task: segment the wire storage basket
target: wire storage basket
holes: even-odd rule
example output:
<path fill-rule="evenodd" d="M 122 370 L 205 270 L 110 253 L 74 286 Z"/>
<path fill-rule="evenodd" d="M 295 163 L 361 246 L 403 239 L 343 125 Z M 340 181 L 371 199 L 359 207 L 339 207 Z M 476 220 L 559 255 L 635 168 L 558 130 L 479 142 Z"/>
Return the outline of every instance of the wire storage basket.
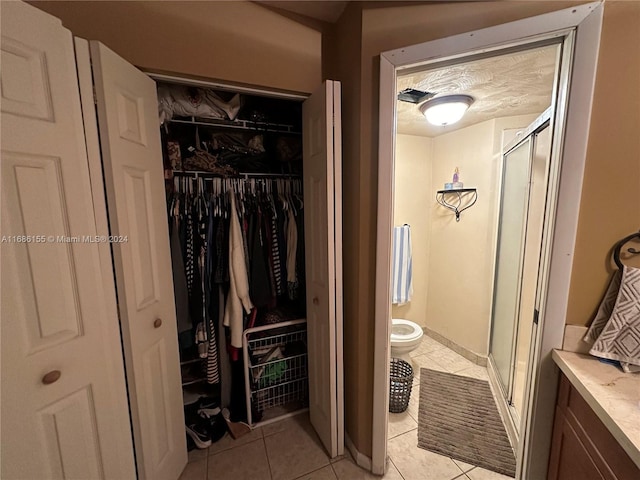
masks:
<path fill-rule="evenodd" d="M 399 413 L 403 412 L 408 408 L 412 387 L 414 375 L 412 366 L 405 361 L 398 358 L 392 358 L 390 364 L 390 369 L 389 408 L 390 413 Z"/>

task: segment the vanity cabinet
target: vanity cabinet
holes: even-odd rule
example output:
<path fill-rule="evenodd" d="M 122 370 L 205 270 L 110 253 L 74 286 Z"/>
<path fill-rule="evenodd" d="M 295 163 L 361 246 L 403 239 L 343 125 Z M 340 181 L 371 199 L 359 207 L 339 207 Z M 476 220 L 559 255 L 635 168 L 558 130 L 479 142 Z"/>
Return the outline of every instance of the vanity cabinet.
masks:
<path fill-rule="evenodd" d="M 572 385 L 565 375 L 561 373 L 555 415 L 549 466 L 547 480 L 640 480 L 640 470 L 620 445 L 580 394 Z"/>

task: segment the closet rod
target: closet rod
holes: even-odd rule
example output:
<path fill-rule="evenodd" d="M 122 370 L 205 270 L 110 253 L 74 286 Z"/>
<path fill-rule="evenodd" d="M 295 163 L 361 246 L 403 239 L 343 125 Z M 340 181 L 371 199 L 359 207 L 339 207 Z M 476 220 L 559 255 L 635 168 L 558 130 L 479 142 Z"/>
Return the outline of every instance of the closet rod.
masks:
<path fill-rule="evenodd" d="M 248 179 L 249 178 L 278 178 L 297 179 L 301 179 L 301 175 L 297 174 L 275 173 L 260 173 L 240 172 L 235 175 L 231 175 L 223 176 L 215 173 L 204 171 L 193 171 L 173 171 L 173 175 L 190 176 L 203 176 L 221 178 L 229 178 L 233 179 L 242 178 Z"/>

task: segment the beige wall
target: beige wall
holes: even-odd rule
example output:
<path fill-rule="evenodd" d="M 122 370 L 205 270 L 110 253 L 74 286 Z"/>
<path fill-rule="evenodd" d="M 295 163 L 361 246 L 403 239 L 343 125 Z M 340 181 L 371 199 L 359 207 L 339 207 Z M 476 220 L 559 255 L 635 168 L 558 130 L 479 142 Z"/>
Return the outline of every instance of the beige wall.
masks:
<path fill-rule="evenodd" d="M 348 200 L 357 202 L 343 220 L 350 225 L 350 238 L 345 237 L 344 261 L 346 270 L 357 269 L 350 280 L 345 275 L 345 286 L 351 293 L 345 299 L 345 309 L 358 314 L 349 319 L 351 332 L 345 331 L 345 350 L 358 349 L 355 361 L 346 363 L 346 369 L 367 380 L 345 385 L 347 401 L 357 400 L 357 406 L 347 405 L 347 416 L 352 408 L 359 418 L 372 420 L 372 377 L 375 274 L 375 240 L 376 236 L 379 61 L 377 56 L 384 51 L 570 7 L 585 1 L 495 1 L 489 2 L 410 4 L 394 5 L 390 2 L 369 2 L 358 5 L 363 14 L 341 19 L 339 29 L 329 32 L 325 43 L 332 58 L 324 61 L 324 77 L 353 82 L 353 72 L 359 72 L 360 82 L 352 91 L 360 97 L 360 108 L 343 127 L 359 132 L 357 137 L 348 137 L 350 151 L 343 160 L 350 164 L 351 172 L 344 171 L 344 181 L 354 189 Z M 611 239 L 622 231 L 637 228 L 638 198 L 630 198 L 638 188 L 637 164 L 632 164 L 638 157 L 638 136 L 628 134 L 632 130 L 638 131 L 637 117 L 638 89 L 630 94 L 631 101 L 606 102 L 612 96 L 606 85 L 623 83 L 624 88 L 616 89 L 615 95 L 620 96 L 637 86 L 638 52 L 637 30 L 640 2 L 615 2 L 608 0 L 605 5 L 604 34 L 598 70 L 600 78 L 596 93 L 594 115 L 605 115 L 592 126 L 591 140 L 583 198 L 593 190 L 596 198 L 582 205 L 576 257 L 585 263 L 583 270 L 598 274 L 579 279 L 574 268 L 573 280 L 571 321 L 576 309 L 598 304 L 583 295 L 595 283 L 598 291 L 606 274 L 602 259 L 591 259 L 592 248 L 609 248 Z M 617 193 L 610 180 L 604 185 L 598 185 L 598 179 L 612 156 L 606 153 L 610 139 L 616 152 L 624 153 L 620 161 L 630 173 L 622 193 Z M 357 448 L 368 456 L 371 452 L 371 425 L 351 425 L 347 417 L 347 430 Z M 341 76 L 332 63 L 343 62 L 340 46 L 346 46 L 353 42 L 361 42 L 361 54 L 358 60 L 351 57 L 349 78 Z M 610 123 L 609 111 L 620 112 L 624 118 L 629 117 L 629 124 L 617 129 L 618 124 Z M 606 226 L 616 225 L 603 241 L 593 240 L 601 235 L 598 223 L 603 218 Z M 599 203 L 605 196 L 607 208 L 601 208 Z"/>
<path fill-rule="evenodd" d="M 427 326 L 457 344 L 481 355 L 487 355 L 490 322 L 499 198 L 502 132 L 506 129 L 525 128 L 538 115 L 524 115 L 487 121 L 433 138 L 432 171 L 432 192 L 443 188 L 445 182 L 450 182 L 455 168 L 459 166 L 461 179 L 466 187 L 477 188 L 478 200 L 475 205 L 461 214 L 460 222 L 456 222 L 452 212 L 432 201 L 431 244 L 428 269 L 429 283 L 427 299 Z"/>
<path fill-rule="evenodd" d="M 577 239 L 573 264 L 567 320 L 568 324 L 585 325 L 593 319 L 614 267 L 610 259 L 611 249 L 618 239 L 639 230 L 640 224 L 640 1 L 606 1 L 586 164 L 583 186 Z"/>
<path fill-rule="evenodd" d="M 428 326 L 427 315 L 427 296 L 429 277 L 429 262 L 431 217 L 434 198 L 431 177 L 431 164 L 432 139 L 428 137 L 398 134 L 396 138 L 396 152 L 394 208 L 394 225 L 410 224 L 411 228 L 412 250 L 413 287 L 414 293 L 410 302 L 404 305 L 392 305 L 392 317 L 408 319 L 422 326 Z"/>
<path fill-rule="evenodd" d="M 321 32 L 251 2 L 197 1 L 33 1 L 32 4 L 62 19 L 64 25 L 77 35 L 87 39 L 100 40 L 131 63 L 143 68 L 199 76 L 233 82 L 311 93 L 321 83 Z"/>

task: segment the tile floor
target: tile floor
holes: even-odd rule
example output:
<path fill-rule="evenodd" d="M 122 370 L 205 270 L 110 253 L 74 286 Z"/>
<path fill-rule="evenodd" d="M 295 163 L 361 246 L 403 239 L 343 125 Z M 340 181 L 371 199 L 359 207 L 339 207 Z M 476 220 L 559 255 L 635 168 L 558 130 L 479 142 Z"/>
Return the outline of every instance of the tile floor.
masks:
<path fill-rule="evenodd" d="M 416 377 L 408 410 L 399 414 L 389 414 L 388 441 L 389 464 L 385 477 L 375 476 L 357 466 L 349 454 L 337 459 L 329 459 L 309 422 L 308 415 L 300 415 L 255 430 L 236 441 L 227 435 L 206 450 L 196 450 L 189 452 L 189 462 L 179 480 L 372 480 L 376 479 L 395 480 L 511 480 L 508 477 L 431 452 L 417 447 L 417 427 L 419 392 L 419 369 L 423 367 L 488 380 L 486 368 L 478 366 L 434 340 L 425 335 L 420 347 L 413 352 L 412 359 Z"/>

